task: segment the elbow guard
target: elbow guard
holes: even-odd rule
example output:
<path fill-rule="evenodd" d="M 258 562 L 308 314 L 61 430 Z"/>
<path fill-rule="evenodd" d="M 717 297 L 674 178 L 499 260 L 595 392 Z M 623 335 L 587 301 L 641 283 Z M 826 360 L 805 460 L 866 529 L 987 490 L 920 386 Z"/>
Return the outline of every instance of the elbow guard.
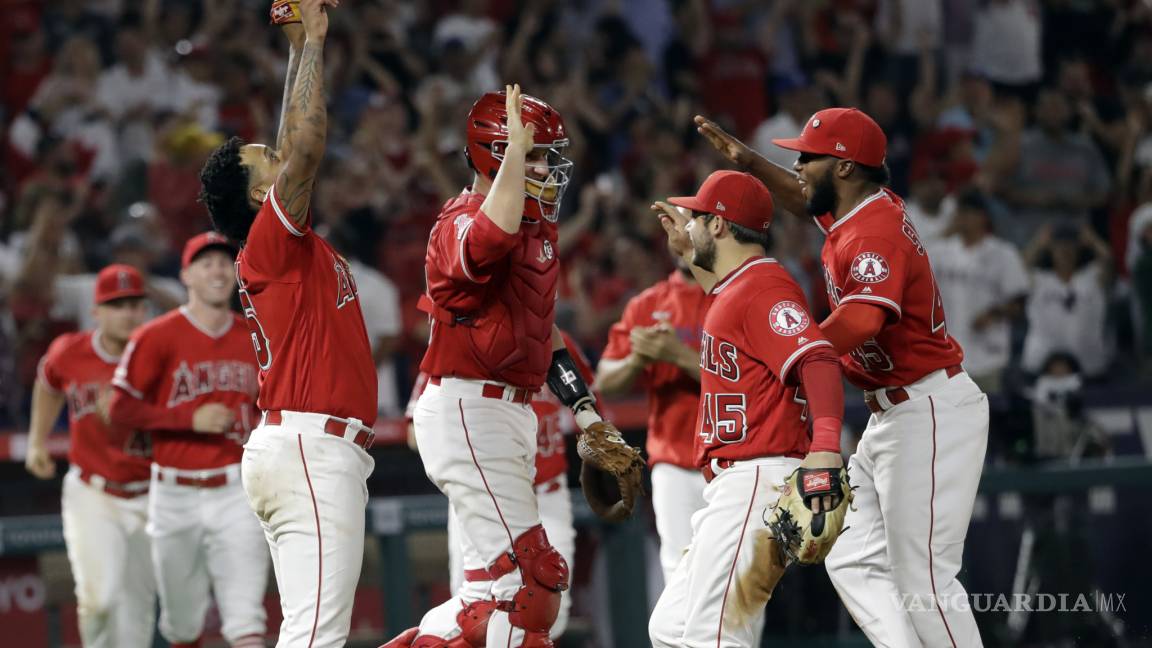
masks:
<path fill-rule="evenodd" d="M 587 406 L 594 407 L 595 401 L 568 350 L 565 348 L 553 351 L 552 362 L 549 368 L 546 381 L 551 392 L 566 406 L 575 412 Z"/>

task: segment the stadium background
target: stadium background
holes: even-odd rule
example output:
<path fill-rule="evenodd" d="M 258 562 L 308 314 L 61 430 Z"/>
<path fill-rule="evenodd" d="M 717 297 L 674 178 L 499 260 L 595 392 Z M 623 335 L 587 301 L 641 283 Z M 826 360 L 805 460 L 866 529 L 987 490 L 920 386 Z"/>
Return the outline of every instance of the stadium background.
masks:
<path fill-rule="evenodd" d="M 721 161 L 691 127 L 691 115 L 707 114 L 782 164 L 792 160 L 767 139 L 793 135 L 811 112 L 828 105 L 858 105 L 887 130 L 893 183 L 924 230 L 964 212 L 1016 247 L 1034 292 L 1006 294 L 999 272 L 942 277 L 950 324 L 980 319 L 990 293 L 1011 307 L 1008 361 L 991 361 L 982 381 L 995 393 L 985 480 L 968 540 L 963 581 L 975 593 L 1124 593 L 1124 610 L 1033 614 L 995 610 L 977 613 L 987 646 L 1149 646 L 1149 506 L 1144 496 L 1152 479 L 1152 118 L 1152 8 L 1138 0 L 344 0 L 328 38 L 329 147 L 315 203 L 316 222 L 356 265 L 381 374 L 391 377 L 382 397 L 369 541 L 352 637 L 368 646 L 447 593 L 441 520 L 444 506 L 403 441 L 402 410 L 428 330 L 414 302 L 421 291 L 425 238 L 440 204 L 470 180 L 463 158 L 463 115 L 478 95 L 512 80 L 561 109 L 570 131 L 576 172 L 562 209 L 561 253 L 565 269 L 559 319 L 594 360 L 628 298 L 670 272 L 661 229 L 646 208 L 653 199 L 689 192 Z M 174 280 L 181 242 L 210 225 L 195 196 L 204 155 L 228 134 L 269 142 L 276 127 L 287 48 L 259 0 L 2 0 L 0 27 L 0 216 L 0 637 L 0 644 L 24 647 L 76 645 L 74 600 L 59 533 L 59 481 L 37 482 L 22 470 L 23 435 L 35 364 L 54 335 L 87 325 L 93 271 L 115 259 L 147 270 L 158 304 L 181 298 Z M 659 590 L 650 509 L 618 529 L 582 522 L 575 576 L 575 618 L 564 646 L 644 646 L 647 609 Z M 865 645 L 819 568 L 789 573 L 769 607 L 765 645 Z M 805 287 L 815 311 L 826 313 L 815 228 L 781 213 L 773 227 L 776 255 Z M 644 408 L 638 397 L 608 403 L 608 411 L 642 441 Z M 859 431 L 867 412 L 851 397 L 848 421 Z M 1066 278 L 1056 297 L 1035 287 Z M 1064 267 L 1049 247 L 1074 250 Z M 937 245 L 948 246 L 950 230 L 936 226 Z M 52 445 L 63 457 L 68 439 L 59 434 Z M 938 274 L 947 258 L 933 254 Z"/>

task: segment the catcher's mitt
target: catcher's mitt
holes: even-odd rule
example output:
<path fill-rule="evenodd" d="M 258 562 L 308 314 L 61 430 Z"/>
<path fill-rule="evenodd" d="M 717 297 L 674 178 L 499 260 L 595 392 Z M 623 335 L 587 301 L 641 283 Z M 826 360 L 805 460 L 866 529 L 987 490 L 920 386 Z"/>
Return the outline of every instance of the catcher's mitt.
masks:
<path fill-rule="evenodd" d="M 765 522 L 773 534 L 782 553 L 781 559 L 786 563 L 818 564 L 822 562 L 831 550 L 842 529 L 847 511 L 853 500 L 853 494 L 846 468 L 825 468 L 813 469 L 797 468 L 786 480 L 779 498 L 769 517 Z M 829 509 L 814 514 L 809 506 L 810 500 L 831 495 L 834 505 Z"/>
<path fill-rule="evenodd" d="M 270 23 L 277 25 L 282 25 L 302 22 L 302 16 L 299 8 L 299 4 L 298 0 L 274 0 L 270 10 Z"/>
<path fill-rule="evenodd" d="M 624 521 L 632 514 L 637 497 L 643 494 L 642 479 L 643 462 L 639 450 L 627 444 L 616 427 L 605 421 L 592 423 L 579 437 L 577 448 L 582 461 L 580 481 L 583 493 L 591 509 L 603 519 L 614 522 Z"/>

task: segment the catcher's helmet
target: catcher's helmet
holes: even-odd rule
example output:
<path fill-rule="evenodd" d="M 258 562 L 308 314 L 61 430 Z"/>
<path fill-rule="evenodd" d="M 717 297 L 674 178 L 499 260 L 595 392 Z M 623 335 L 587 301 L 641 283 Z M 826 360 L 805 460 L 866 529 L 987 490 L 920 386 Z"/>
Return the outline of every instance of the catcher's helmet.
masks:
<path fill-rule="evenodd" d="M 548 176 L 543 180 L 525 177 L 525 215 L 555 222 L 562 197 L 571 177 L 572 161 L 561 155 L 569 143 L 561 114 L 539 98 L 524 94 L 522 98 L 521 118 L 526 125 L 530 123 L 535 127 L 534 137 L 535 149 L 546 149 Z M 466 155 L 473 170 L 494 180 L 503 158 L 508 135 L 505 91 L 487 93 L 477 100 L 468 114 Z"/>

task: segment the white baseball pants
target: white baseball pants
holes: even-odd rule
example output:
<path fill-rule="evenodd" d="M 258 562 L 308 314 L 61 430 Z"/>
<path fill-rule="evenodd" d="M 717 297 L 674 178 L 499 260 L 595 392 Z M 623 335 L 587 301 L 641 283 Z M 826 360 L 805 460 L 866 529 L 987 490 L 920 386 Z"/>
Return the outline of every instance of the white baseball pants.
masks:
<path fill-rule="evenodd" d="M 270 552 L 281 600 L 283 616 L 277 648 L 343 648 L 349 632 L 353 602 L 362 566 L 367 495 L 366 480 L 374 468 L 374 461 L 364 449 L 343 438 L 327 434 L 324 430 L 327 415 L 284 411 L 281 425 L 266 425 L 263 420 L 248 439 L 241 465 L 243 484 L 251 506 L 260 521 Z"/>
<path fill-rule="evenodd" d="M 665 583 L 671 582 L 672 574 L 692 539 L 692 516 L 705 505 L 703 493 L 706 485 L 705 479 L 699 470 L 688 469 L 665 463 L 659 463 L 651 468 L 652 492 L 652 503 L 657 530 L 660 540 L 660 560 Z"/>
<path fill-rule="evenodd" d="M 514 539 L 541 523 L 533 482 L 538 420 L 530 406 L 481 396 L 482 381 L 443 378 L 440 385 L 429 384 L 418 401 L 414 413 L 415 436 L 426 473 L 436 486 L 447 496 L 459 522 L 463 549 L 463 569 L 487 568 L 501 556 L 511 552 Z M 425 614 L 420 624 L 420 633 L 451 639 L 460 633 L 455 618 L 462 606 L 480 599 L 511 600 L 523 583 L 519 570 L 514 570 L 494 581 L 464 581 L 454 597 Z M 525 633 L 511 626 L 506 612 L 496 611 L 489 621 L 487 639 L 488 646 L 520 646 Z"/>
<path fill-rule="evenodd" d="M 771 535 L 764 522 L 766 509 L 777 502 L 780 487 L 801 461 L 793 458 L 770 457 L 738 462 L 719 473 L 704 489 L 705 506 L 692 516 L 692 542 L 666 585 L 649 622 L 649 635 L 654 648 L 750 648 L 756 645 L 763 623 L 764 609 L 771 593 L 765 591 L 765 567 L 771 564 Z"/>
<path fill-rule="evenodd" d="M 72 467 L 63 480 L 62 505 L 63 531 L 77 596 L 80 637 L 85 648 L 148 648 L 152 645 L 155 616 L 156 586 L 151 563 L 147 559 L 150 542 L 145 529 L 149 495 L 128 499 L 113 496 L 81 480 L 77 468 Z"/>
<path fill-rule="evenodd" d="M 250 508 L 240 481 L 240 464 L 205 472 L 226 475 L 230 482 L 217 488 L 203 488 L 172 483 L 172 476 L 179 474 L 191 475 L 202 471 L 177 471 L 154 464 L 150 498 L 148 532 L 152 540 L 152 559 L 158 581 L 161 606 L 159 631 L 171 643 L 192 643 L 200 637 L 212 590 L 221 615 L 223 636 L 233 646 L 264 646 L 266 615 L 263 603 L 267 582 L 269 553 L 259 521 Z"/>
<path fill-rule="evenodd" d="M 883 648 L 938 647 L 971 648 L 983 645 L 962 584 L 956 579 L 983 465 L 988 435 L 988 399 L 964 372 L 949 378 L 940 370 L 906 388 L 911 399 L 872 416 L 855 453 L 849 461 L 849 477 L 856 488 L 854 506 L 847 514 L 844 531 L 826 560 L 827 571 L 848 611 L 874 645 Z"/>

